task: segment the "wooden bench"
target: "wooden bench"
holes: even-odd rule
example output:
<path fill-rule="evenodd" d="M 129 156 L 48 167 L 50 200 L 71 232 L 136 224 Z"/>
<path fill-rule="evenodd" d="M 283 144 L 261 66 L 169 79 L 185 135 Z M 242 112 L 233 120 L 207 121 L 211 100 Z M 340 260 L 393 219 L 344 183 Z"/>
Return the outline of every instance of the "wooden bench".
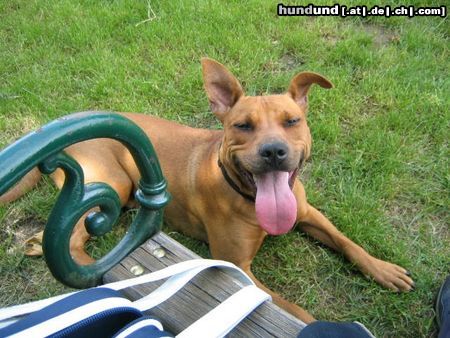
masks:
<path fill-rule="evenodd" d="M 171 298 L 149 313 L 161 319 L 165 328 L 176 334 L 212 309 L 242 287 L 242 283 L 226 273 L 217 269 L 202 272 L 184 288 Z M 159 232 L 129 255 L 120 263 L 104 275 L 105 283 L 131 278 L 143 273 L 156 271 L 175 263 L 200 257 L 165 234 Z M 230 337 L 296 337 L 305 324 L 280 308 L 270 301 L 266 301 L 238 325 L 235 329 L 230 332 Z M 148 286 L 139 286 L 125 290 L 126 296 L 133 300 L 143 296 L 157 288 L 161 283 Z"/>

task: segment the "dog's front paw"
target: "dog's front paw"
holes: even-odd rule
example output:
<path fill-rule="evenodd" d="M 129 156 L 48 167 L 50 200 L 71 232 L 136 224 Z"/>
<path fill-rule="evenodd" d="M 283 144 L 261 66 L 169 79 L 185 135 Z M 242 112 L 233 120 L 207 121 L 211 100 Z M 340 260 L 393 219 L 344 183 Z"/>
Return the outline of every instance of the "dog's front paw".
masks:
<path fill-rule="evenodd" d="M 372 278 L 385 287 L 397 292 L 404 291 L 402 292 L 412 291 L 415 287 L 415 283 L 410 277 L 410 273 L 405 269 L 397 265 L 374 258 L 369 271 L 369 273 Z"/>

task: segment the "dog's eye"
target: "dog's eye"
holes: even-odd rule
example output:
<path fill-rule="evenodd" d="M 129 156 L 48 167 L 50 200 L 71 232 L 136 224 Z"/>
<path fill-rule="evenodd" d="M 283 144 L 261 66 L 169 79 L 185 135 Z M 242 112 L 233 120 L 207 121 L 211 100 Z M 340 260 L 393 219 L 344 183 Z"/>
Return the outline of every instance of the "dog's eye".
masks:
<path fill-rule="evenodd" d="M 236 128 L 240 130 L 247 131 L 249 131 L 253 129 L 253 127 L 250 123 L 246 122 L 244 123 L 237 123 L 233 126 Z"/>
<path fill-rule="evenodd" d="M 292 118 L 294 119 L 290 119 L 286 121 L 286 126 L 290 127 L 296 125 L 300 120 L 300 118 Z"/>

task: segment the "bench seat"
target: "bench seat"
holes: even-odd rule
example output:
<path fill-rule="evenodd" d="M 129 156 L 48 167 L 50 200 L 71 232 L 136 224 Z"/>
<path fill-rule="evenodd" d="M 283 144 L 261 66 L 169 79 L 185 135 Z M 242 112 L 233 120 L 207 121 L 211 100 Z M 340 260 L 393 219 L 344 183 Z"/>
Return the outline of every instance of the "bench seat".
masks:
<path fill-rule="evenodd" d="M 242 287 L 242 283 L 226 273 L 217 269 L 209 269 L 196 276 L 189 284 L 168 300 L 149 312 L 150 314 L 160 318 L 165 328 L 175 334 L 181 331 L 196 320 L 208 312 L 222 301 Z M 104 275 L 105 283 L 136 277 L 136 271 L 146 273 L 155 271 L 179 262 L 200 257 L 162 232 L 159 232 L 129 255 L 111 270 Z M 229 337 L 296 337 L 305 324 L 270 301 L 266 301 L 230 332 Z M 159 286 L 163 282 L 126 289 L 124 292 L 130 299 L 134 300 L 148 294 Z"/>

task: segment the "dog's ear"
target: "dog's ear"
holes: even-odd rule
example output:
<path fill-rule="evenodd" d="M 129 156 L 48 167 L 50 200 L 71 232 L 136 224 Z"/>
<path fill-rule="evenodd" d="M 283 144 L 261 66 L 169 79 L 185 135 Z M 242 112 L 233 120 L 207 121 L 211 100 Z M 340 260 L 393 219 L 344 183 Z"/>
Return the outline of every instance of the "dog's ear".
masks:
<path fill-rule="evenodd" d="M 207 58 L 202 58 L 201 60 L 203 75 L 204 86 L 209 100 L 212 112 L 222 121 L 225 113 L 229 111 L 243 94 L 242 88 L 239 82 L 226 67 L 214 60 Z"/>
<path fill-rule="evenodd" d="M 313 72 L 301 72 L 294 77 L 291 81 L 288 91 L 288 93 L 301 108 L 306 108 L 307 104 L 307 96 L 310 86 L 315 83 L 319 85 L 324 88 L 328 89 L 333 87 L 333 84 L 331 82 L 321 75 Z"/>

